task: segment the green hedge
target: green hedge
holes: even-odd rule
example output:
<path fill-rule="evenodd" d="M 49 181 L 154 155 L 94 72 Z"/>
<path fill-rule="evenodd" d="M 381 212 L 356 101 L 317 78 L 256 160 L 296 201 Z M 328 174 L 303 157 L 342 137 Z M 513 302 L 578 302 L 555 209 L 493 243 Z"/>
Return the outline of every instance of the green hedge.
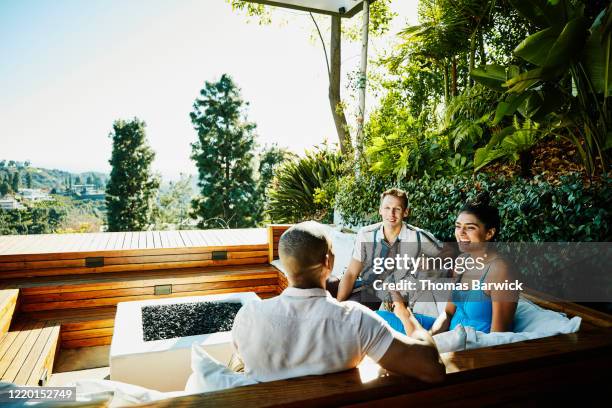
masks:
<path fill-rule="evenodd" d="M 577 173 L 562 177 L 558 185 L 551 184 L 537 177 L 533 180 L 497 177 L 479 173 L 476 177 L 458 176 L 434 179 L 426 177 L 416 180 L 395 184 L 370 175 L 360 177 L 348 176 L 341 180 L 336 198 L 336 207 L 346 222 L 355 225 L 361 225 L 379 221 L 378 212 L 379 195 L 385 188 L 400 187 L 408 192 L 411 211 L 407 221 L 412 224 L 429 230 L 440 239 L 454 241 L 454 222 L 459 210 L 466 200 L 473 198 L 479 191 L 489 191 L 493 205 L 499 207 L 502 224 L 499 240 L 513 242 L 610 241 L 612 233 L 611 217 L 612 201 L 612 178 L 605 178 L 599 183 L 588 186 Z"/>

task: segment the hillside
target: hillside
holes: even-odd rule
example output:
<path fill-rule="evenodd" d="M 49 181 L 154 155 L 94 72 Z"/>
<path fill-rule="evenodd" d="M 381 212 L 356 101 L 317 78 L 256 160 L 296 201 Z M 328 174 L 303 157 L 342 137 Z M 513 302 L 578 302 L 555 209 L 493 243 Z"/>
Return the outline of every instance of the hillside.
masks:
<path fill-rule="evenodd" d="M 97 172 L 72 173 L 64 170 L 40 168 L 41 167 L 26 166 L 24 163 L 1 160 L 0 163 L 0 184 L 6 180 L 10 185 L 14 174 L 18 172 L 20 177 L 20 185 L 22 188 L 26 187 L 26 179 L 28 172 L 32 178 L 32 188 L 38 188 L 50 190 L 54 188 L 60 190 L 64 189 L 71 179 L 73 184 L 84 184 L 89 180 L 92 184 L 96 184 L 103 188 L 108 180 L 109 176 L 103 173 Z"/>

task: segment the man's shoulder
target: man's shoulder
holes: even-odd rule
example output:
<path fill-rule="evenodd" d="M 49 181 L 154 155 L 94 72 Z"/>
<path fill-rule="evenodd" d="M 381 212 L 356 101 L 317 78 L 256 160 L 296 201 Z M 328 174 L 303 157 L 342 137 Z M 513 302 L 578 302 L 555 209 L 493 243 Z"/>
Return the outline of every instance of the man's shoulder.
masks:
<path fill-rule="evenodd" d="M 237 314 L 241 316 L 248 316 L 248 320 L 249 319 L 260 316 L 263 311 L 269 309 L 274 309 L 278 301 L 278 296 L 273 298 L 254 301 L 250 301 L 244 304 L 240 309 Z"/>

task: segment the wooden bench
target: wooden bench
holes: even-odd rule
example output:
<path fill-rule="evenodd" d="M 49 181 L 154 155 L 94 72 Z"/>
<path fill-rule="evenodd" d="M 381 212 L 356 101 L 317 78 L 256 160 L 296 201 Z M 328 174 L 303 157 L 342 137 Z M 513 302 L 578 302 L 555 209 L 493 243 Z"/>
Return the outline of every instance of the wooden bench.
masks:
<path fill-rule="evenodd" d="M 116 306 L 118 302 L 174 297 L 196 296 L 225 293 L 253 291 L 263 298 L 275 296 L 280 292 L 279 281 L 279 271 L 270 265 L 246 265 L 211 268 L 195 268 L 149 271 L 132 271 L 117 273 L 39 277 L 35 280 L 29 279 L 11 279 L 11 285 L 20 290 L 19 309 L 21 318 L 33 321 L 42 321 L 53 319 L 61 324 L 61 348 L 71 348 L 111 344 Z"/>
<path fill-rule="evenodd" d="M 56 353 L 58 348 L 60 331 L 59 323 L 52 321 L 30 321 L 18 320 L 12 326 L 9 331 L 0 342 L 0 377 L 2 381 L 10 382 L 20 385 L 27 385 L 31 386 L 44 385 L 51 374 Z"/>

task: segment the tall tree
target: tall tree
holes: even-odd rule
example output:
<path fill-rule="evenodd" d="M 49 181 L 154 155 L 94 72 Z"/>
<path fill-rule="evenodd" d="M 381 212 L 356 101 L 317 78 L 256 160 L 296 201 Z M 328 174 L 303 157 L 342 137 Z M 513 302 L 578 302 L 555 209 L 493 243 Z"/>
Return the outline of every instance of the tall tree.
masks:
<path fill-rule="evenodd" d="M 0 183 L 0 197 L 2 197 L 9 193 L 10 189 L 10 185 L 4 180 Z"/>
<path fill-rule="evenodd" d="M 32 187 L 32 176 L 30 172 L 28 172 L 30 171 L 26 172 L 26 177 L 25 175 L 26 181 L 26 185 L 28 189 L 31 189 Z"/>
<path fill-rule="evenodd" d="M 89 175 L 86 180 L 86 184 L 91 185 L 93 184 L 93 177 L 90 175 Z"/>
<path fill-rule="evenodd" d="M 193 212 L 192 216 L 199 217 L 198 227 L 202 228 L 227 227 L 247 227 L 256 224 L 253 215 L 254 207 L 255 187 L 252 164 L 253 157 L 255 124 L 247 122 L 244 110 L 248 104 L 242 100 L 239 90 L 230 76 L 224 74 L 218 82 L 206 82 L 194 104 L 190 117 L 198 136 L 198 140 L 191 144 L 192 150 L 191 157 L 195 162 L 199 172 L 198 183 L 201 195 L 192 201 Z"/>
<path fill-rule="evenodd" d="M 76 176 L 75 181 L 74 179 L 74 183 L 77 185 L 80 185 L 81 184 L 81 180 L 80 176 Z"/>
<path fill-rule="evenodd" d="M 113 126 L 113 131 L 109 136 L 113 141 L 112 157 L 109 161 L 112 169 L 106 192 L 108 231 L 137 231 L 146 230 L 150 224 L 154 198 L 159 187 L 159 178 L 151 173 L 151 164 L 155 156 L 154 152 L 149 146 L 146 139 L 145 128 L 146 124 L 135 117 L 132 121 L 126 122 L 122 120 L 116 121 Z"/>
<path fill-rule="evenodd" d="M 20 175 L 18 171 L 17 171 L 13 173 L 11 185 L 12 186 L 12 190 L 16 193 L 18 193 L 20 188 Z"/>

